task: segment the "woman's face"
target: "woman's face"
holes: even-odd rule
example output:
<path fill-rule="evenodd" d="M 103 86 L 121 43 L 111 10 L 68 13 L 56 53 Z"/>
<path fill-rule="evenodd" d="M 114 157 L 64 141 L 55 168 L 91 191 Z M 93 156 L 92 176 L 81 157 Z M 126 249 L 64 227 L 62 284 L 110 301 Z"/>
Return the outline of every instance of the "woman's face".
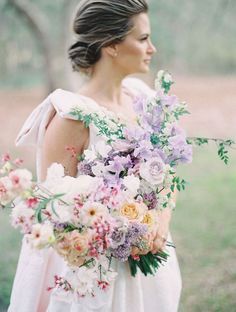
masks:
<path fill-rule="evenodd" d="M 156 51 L 156 49 L 152 43 L 150 37 L 150 24 L 148 16 L 146 13 L 142 13 L 133 17 L 134 26 L 130 33 L 126 36 L 125 40 L 116 46 L 117 51 L 117 55 L 114 59 L 114 63 L 119 67 L 124 75 L 127 75 L 135 73 L 145 73 L 149 71 L 149 66 L 152 56 Z"/>

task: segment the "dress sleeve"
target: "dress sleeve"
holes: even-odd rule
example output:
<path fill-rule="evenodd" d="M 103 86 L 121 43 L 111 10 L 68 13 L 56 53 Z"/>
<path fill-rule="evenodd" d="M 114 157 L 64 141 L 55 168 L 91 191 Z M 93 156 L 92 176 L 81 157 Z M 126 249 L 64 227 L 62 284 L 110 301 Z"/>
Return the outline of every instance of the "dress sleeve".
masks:
<path fill-rule="evenodd" d="M 60 89 L 58 89 L 53 92 L 37 107 L 33 111 L 26 120 L 21 129 L 17 137 L 15 142 L 17 146 L 22 145 L 38 145 L 40 144 L 45 133 L 47 127 L 50 122 L 56 113 L 62 118 L 75 119 L 75 117 L 70 114 L 73 108 L 78 107 L 82 110 L 86 109 L 89 103 L 85 103 L 84 99 L 78 95 L 71 92 Z"/>

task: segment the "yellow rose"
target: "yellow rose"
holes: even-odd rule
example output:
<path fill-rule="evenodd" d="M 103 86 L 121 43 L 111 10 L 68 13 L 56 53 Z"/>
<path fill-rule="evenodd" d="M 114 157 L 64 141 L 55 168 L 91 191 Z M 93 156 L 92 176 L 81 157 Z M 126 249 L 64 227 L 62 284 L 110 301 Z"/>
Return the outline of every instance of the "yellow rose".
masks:
<path fill-rule="evenodd" d="M 137 219 L 142 220 L 143 216 L 147 209 L 147 207 L 146 205 L 142 203 L 131 202 L 127 202 L 123 204 L 120 210 L 121 215 L 125 217 L 130 220 L 135 220 Z"/>
<path fill-rule="evenodd" d="M 157 211 L 153 209 L 154 210 L 150 210 L 146 212 L 141 222 L 142 222 L 142 223 L 147 225 L 149 229 L 154 229 L 154 227 L 157 227 Z"/>
<path fill-rule="evenodd" d="M 142 219 L 142 223 L 149 225 L 147 226 L 152 226 L 154 222 L 152 215 L 148 212 L 144 215 L 143 221 Z"/>
<path fill-rule="evenodd" d="M 123 216 L 130 220 L 137 219 L 138 215 L 139 215 L 137 206 L 133 203 L 126 203 L 121 207 L 120 211 L 122 216 Z"/>

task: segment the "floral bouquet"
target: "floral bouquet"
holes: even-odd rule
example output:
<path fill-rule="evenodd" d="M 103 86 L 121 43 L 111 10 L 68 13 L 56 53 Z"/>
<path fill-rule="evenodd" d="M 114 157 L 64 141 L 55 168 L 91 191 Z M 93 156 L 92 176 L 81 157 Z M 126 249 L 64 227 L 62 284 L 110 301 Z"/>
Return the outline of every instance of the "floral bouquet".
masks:
<path fill-rule="evenodd" d="M 156 91 L 151 97 L 139 97 L 135 102 L 137 117 L 136 125 L 128 126 L 112 118 L 104 118 L 95 113 L 85 113 L 79 109 L 75 109 L 71 113 L 75 119 L 83 121 L 87 127 L 92 122 L 104 138 L 81 155 L 78 170 L 79 174 L 77 178 L 65 176 L 63 166 L 54 163 L 49 169 L 46 180 L 41 184 L 32 182 L 32 175 L 27 169 L 21 169 L 19 160 L 12 162 L 8 155 L 3 156 L 0 181 L 0 204 L 12 207 L 11 218 L 12 225 L 21 229 L 32 248 L 44 248 L 53 247 L 59 255 L 63 257 L 70 268 L 64 277 L 55 276 L 55 287 L 58 291 L 70 293 L 74 296 L 94 295 L 96 287 L 105 290 L 115 278 L 116 273 L 113 267 L 113 259 L 124 262 L 128 261 L 133 277 L 139 268 L 143 274 L 154 274 L 160 264 L 167 260 L 168 254 L 163 250 L 154 255 L 150 252 L 154 237 L 159 225 L 158 215 L 159 211 L 168 207 L 174 208 L 173 194 L 176 189 L 180 190 L 185 189 L 185 181 L 176 175 L 176 167 L 182 163 L 189 163 L 192 158 L 192 142 L 201 145 L 210 139 L 202 138 L 187 138 L 184 132 L 177 124 L 178 118 L 187 112 L 185 103 L 180 103 L 176 97 L 167 94 L 173 81 L 169 74 L 162 71 L 157 74 Z M 218 155 L 226 162 L 228 154 L 224 147 L 232 145 L 233 141 L 219 141 Z"/>
<path fill-rule="evenodd" d="M 108 187 L 103 178 L 81 174 L 78 178 L 65 176 L 63 166 L 55 163 L 49 168 L 46 181 L 42 184 L 35 184 L 32 180 L 32 175 L 28 170 L 19 168 L 8 159 L 1 169 L 2 176 L 0 180 L 0 200 L 2 205 L 12 207 L 11 218 L 12 225 L 21 229 L 31 247 L 39 249 L 53 247 L 65 260 L 70 268 L 70 270 L 65 278 L 55 277 L 55 287 L 64 291 L 69 291 L 81 297 L 93 293 L 96 286 L 102 289 L 106 289 L 117 274 L 112 268 L 112 258 L 126 262 L 131 255 L 135 257 L 135 247 L 143 250 L 148 249 L 151 241 L 152 232 L 156 225 L 157 216 L 154 211 L 150 213 L 146 204 L 141 200 L 136 200 L 128 193 L 117 186 Z M 166 260 L 167 255 L 163 252 L 158 255 L 158 263 Z"/>

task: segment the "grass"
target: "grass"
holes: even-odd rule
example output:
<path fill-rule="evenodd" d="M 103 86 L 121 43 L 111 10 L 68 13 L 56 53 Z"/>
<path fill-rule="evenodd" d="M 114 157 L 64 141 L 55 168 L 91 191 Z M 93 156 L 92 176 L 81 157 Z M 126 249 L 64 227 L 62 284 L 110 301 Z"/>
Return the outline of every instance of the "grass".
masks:
<path fill-rule="evenodd" d="M 196 149 L 193 163 L 180 169 L 179 174 L 190 182 L 185 192 L 180 192 L 176 210 L 173 214 L 172 227 L 172 235 L 175 241 L 183 279 L 183 290 L 179 312 L 231 312 L 236 311 L 236 265 L 235 261 L 236 251 L 235 202 L 236 180 L 236 153 L 231 154 L 231 162 L 227 167 L 218 159 L 213 148 Z M 1 233 L 0 238 L 1 249 L 0 270 L 1 287 L 0 292 L 0 312 L 5 310 L 9 302 L 10 291 L 16 267 L 17 259 L 20 247 L 21 237 L 9 224 L 7 212 L 2 212 L 0 220 Z"/>
<path fill-rule="evenodd" d="M 172 231 L 175 238 L 183 280 L 183 290 L 180 308 L 181 312 L 189 311 L 193 312 L 208 311 L 215 312 L 236 311 L 236 300 L 235 296 L 236 286 L 236 265 L 234 260 L 236 255 L 235 202 L 236 170 L 236 157 L 235 153 L 231 155 L 231 163 L 226 167 L 215 155 L 212 149 L 195 150 L 195 157 L 192 164 L 181 168 L 180 174 L 186 177 L 190 184 L 186 192 L 179 194 L 178 202 L 176 210 L 174 214 L 172 225 Z"/>

